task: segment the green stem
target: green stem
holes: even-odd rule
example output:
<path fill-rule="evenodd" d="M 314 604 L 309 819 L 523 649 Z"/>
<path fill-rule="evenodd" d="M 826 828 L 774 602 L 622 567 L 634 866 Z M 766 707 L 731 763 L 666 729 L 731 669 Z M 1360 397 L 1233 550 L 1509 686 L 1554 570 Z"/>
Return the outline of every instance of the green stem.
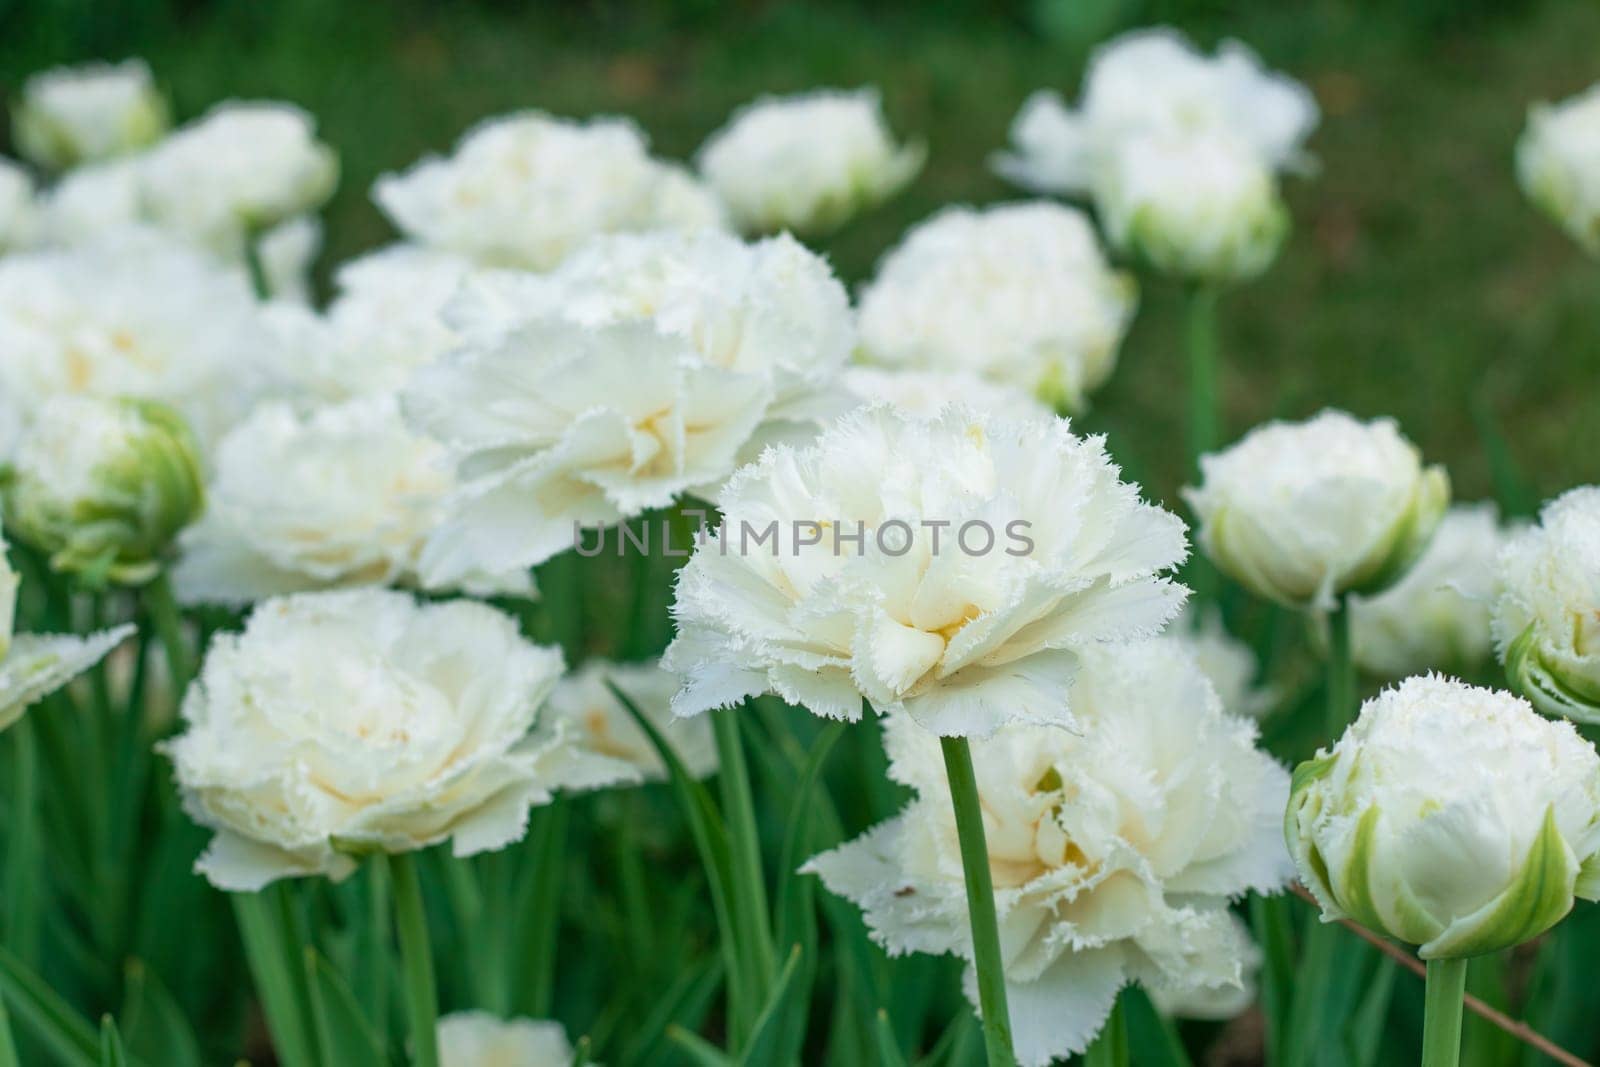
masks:
<path fill-rule="evenodd" d="M 1216 313 L 1218 293 L 1216 289 L 1197 284 L 1188 293 L 1187 345 L 1189 362 L 1188 423 L 1188 467 L 1185 475 L 1192 478 L 1198 470 L 1199 457 L 1216 449 L 1220 438 L 1220 418 L 1218 404 L 1218 355 Z"/>
<path fill-rule="evenodd" d="M 974 768 L 967 739 L 960 737 L 942 737 L 941 743 L 953 804 L 967 892 L 977 983 L 989 1067 L 1015 1067 L 1011 1030 L 988 851 Z"/>
<path fill-rule="evenodd" d="M 405 994 L 411 1029 L 414 1063 L 418 1067 L 439 1067 L 437 1032 L 437 996 L 432 956 L 423 901 L 415 857 L 409 853 L 399 853 L 388 856 L 390 877 L 400 947 Z"/>
<path fill-rule="evenodd" d="M 270 299 L 270 288 L 260 252 L 260 235 L 253 231 L 246 236 L 245 245 L 245 262 L 251 287 L 257 298 L 264 301 Z"/>
<path fill-rule="evenodd" d="M 737 718 L 741 709 L 723 709 L 712 713 L 714 736 L 719 759 L 719 786 L 728 826 L 733 908 L 744 943 L 739 950 L 746 955 L 756 986 L 749 1002 L 762 1005 L 777 968 L 769 920 L 768 899 L 764 878 L 752 791 Z"/>
<path fill-rule="evenodd" d="M 180 706 L 193 675 L 193 667 L 183 632 L 181 616 L 173 594 L 167 573 L 162 571 L 142 589 L 145 606 L 162 646 L 168 663 L 175 704 Z"/>
<path fill-rule="evenodd" d="M 1097 1037 L 1086 1051 L 1084 1057 L 1084 1067 L 1130 1067 L 1130 1056 L 1126 1018 L 1120 993 L 1106 1021 Z"/>
<path fill-rule="evenodd" d="M 1356 683 L 1351 653 L 1350 620 L 1349 606 L 1345 598 L 1341 597 L 1333 610 L 1328 613 L 1329 651 L 1327 667 L 1327 702 L 1325 727 L 1328 742 L 1336 741 L 1355 717 Z"/>
<path fill-rule="evenodd" d="M 1422 1067 L 1457 1067 L 1459 1060 L 1463 1004 L 1468 960 L 1464 959 L 1435 959 L 1427 961 Z"/>

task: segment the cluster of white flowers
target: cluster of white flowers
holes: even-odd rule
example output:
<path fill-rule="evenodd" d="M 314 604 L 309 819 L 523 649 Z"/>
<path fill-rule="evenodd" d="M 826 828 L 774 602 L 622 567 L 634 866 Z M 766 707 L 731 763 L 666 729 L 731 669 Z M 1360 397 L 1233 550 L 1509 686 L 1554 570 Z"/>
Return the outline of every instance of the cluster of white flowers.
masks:
<path fill-rule="evenodd" d="M 1600 254 L 1600 85 L 1596 85 L 1560 104 L 1537 104 L 1529 112 L 1527 127 L 1516 147 L 1516 167 L 1518 179 L 1529 198 L 1590 254 Z"/>
<path fill-rule="evenodd" d="M 787 230 L 799 234 L 819 234 L 835 229 L 859 211 L 891 197 L 913 179 L 922 166 L 927 152 L 921 144 L 897 145 L 885 119 L 877 91 L 867 89 L 851 92 L 823 90 L 788 97 L 762 98 L 739 110 L 725 127 L 712 135 L 698 154 L 699 169 L 743 232 L 758 234 Z"/>
<path fill-rule="evenodd" d="M 1033 1067 L 1082 1050 L 1099 1030 L 1121 986 L 1133 980 L 1170 995 L 1242 987 L 1251 953 L 1248 936 L 1226 905 L 1248 891 L 1271 892 L 1286 884 L 1291 867 L 1279 833 L 1290 781 L 1284 769 L 1254 746 L 1253 724 L 1227 714 L 1196 662 L 1168 642 L 1102 647 L 1084 656 L 1083 672 L 1071 688 L 1076 729 L 1014 725 L 972 746 L 1003 943 L 1012 1026 L 1020 1063 Z M 956 828 L 937 740 L 898 714 L 885 721 L 892 777 L 918 794 L 898 817 L 809 863 L 829 888 L 860 903 L 875 937 L 891 952 L 972 953 Z"/>
<path fill-rule="evenodd" d="M 955 408 L 925 420 L 876 406 L 838 420 L 809 447 L 776 446 L 734 476 L 720 499 L 723 523 L 719 538 L 701 544 L 680 574 L 674 610 L 678 631 L 665 660 L 685 681 L 674 707 L 681 716 L 724 706 L 769 690 L 822 716 L 856 720 L 864 699 L 883 712 L 903 710 L 925 727 L 941 734 L 985 736 L 1007 721 L 1065 724 L 1073 721 L 1067 691 L 1085 648 L 1101 641 L 1154 634 L 1178 611 L 1185 591 L 1160 575 L 1186 557 L 1183 525 L 1176 517 L 1139 499 L 1137 487 L 1120 481 L 1099 439 L 1075 437 L 1064 419 L 1005 423 Z M 770 552 L 744 543 L 770 526 L 774 537 Z"/>
<path fill-rule="evenodd" d="M 1088 393 L 1105 382 L 1114 367 L 1118 346 L 1132 316 L 1135 289 L 1132 280 L 1107 266 L 1088 221 L 1074 209 L 1042 202 L 1006 205 L 980 211 L 953 207 L 914 228 L 885 258 L 874 280 L 862 291 L 860 307 L 861 346 L 866 359 L 887 365 L 947 372 L 967 372 L 1035 394 L 1051 406 L 1081 408 Z"/>
<path fill-rule="evenodd" d="M 1301 84 L 1265 69 L 1248 47 L 1227 41 L 1213 58 L 1200 55 L 1184 38 L 1169 29 L 1132 32 L 1099 48 L 1090 62 L 1078 110 L 1070 110 L 1055 92 L 1039 92 L 1027 101 L 1012 127 L 1013 150 L 995 158 L 999 173 L 1034 191 L 1091 196 L 1113 243 L 1172 273 L 1213 282 L 1249 278 L 1269 265 L 1288 226 L 1277 188 L 1277 172 L 1307 167 L 1303 143 L 1318 122 L 1316 102 Z"/>
<path fill-rule="evenodd" d="M 425 548 L 420 566 L 426 582 L 448 584 L 473 567 L 498 571 L 535 564 L 574 545 L 574 524 L 604 525 L 666 505 L 687 492 L 709 495 L 764 442 L 850 405 L 836 378 L 855 340 L 848 298 L 823 261 L 786 236 L 748 245 L 726 234 L 663 235 L 599 238 L 550 275 L 504 273 L 482 277 L 463 291 L 448 313 L 461 338 L 457 349 L 416 373 L 406 393 L 406 411 L 417 427 L 459 454 L 463 479 L 444 525 Z"/>
<path fill-rule="evenodd" d="M 1513 685 L 1542 711 L 1588 723 L 1600 722 L 1600 487 L 1575 488 L 1544 507 L 1539 524 L 1512 537 L 1500 552 L 1492 624 L 1495 645 Z"/>
<path fill-rule="evenodd" d="M 643 133 L 627 119 L 601 117 L 581 123 L 532 111 L 490 120 L 465 135 L 450 158 L 426 158 L 403 173 L 380 178 L 372 193 L 380 208 L 409 239 L 428 246 L 465 255 L 486 265 L 548 271 L 597 235 L 658 230 L 689 231 L 723 226 L 721 203 L 683 170 L 650 157 Z"/>

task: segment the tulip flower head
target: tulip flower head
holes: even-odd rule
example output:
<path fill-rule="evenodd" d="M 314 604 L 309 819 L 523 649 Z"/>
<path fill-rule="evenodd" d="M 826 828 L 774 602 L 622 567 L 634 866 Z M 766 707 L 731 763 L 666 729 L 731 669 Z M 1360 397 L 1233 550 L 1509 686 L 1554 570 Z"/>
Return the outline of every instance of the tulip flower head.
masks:
<path fill-rule="evenodd" d="M 169 127 L 168 103 L 154 85 L 149 67 L 141 60 L 133 59 L 114 65 L 101 63 L 44 71 L 27 79 L 13 117 L 14 138 L 20 152 L 39 166 L 60 171 L 133 153 L 157 141 Z"/>
<path fill-rule="evenodd" d="M 1538 103 L 1530 110 L 1526 127 L 1516 147 L 1516 169 L 1519 182 L 1531 201 L 1591 255 L 1600 254 L 1600 85 L 1595 85 L 1574 97 L 1557 104 Z"/>

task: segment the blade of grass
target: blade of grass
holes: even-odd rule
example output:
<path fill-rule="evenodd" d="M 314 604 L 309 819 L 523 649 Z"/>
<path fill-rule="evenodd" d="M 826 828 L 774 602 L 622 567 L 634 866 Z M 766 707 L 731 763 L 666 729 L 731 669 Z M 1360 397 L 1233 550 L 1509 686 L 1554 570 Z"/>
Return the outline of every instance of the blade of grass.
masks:
<path fill-rule="evenodd" d="M 67 1067 L 98 1067 L 100 1042 L 94 1027 L 8 949 L 0 947 L 0 995 L 5 997 L 16 1016 L 41 1043 L 48 1048 Z"/>

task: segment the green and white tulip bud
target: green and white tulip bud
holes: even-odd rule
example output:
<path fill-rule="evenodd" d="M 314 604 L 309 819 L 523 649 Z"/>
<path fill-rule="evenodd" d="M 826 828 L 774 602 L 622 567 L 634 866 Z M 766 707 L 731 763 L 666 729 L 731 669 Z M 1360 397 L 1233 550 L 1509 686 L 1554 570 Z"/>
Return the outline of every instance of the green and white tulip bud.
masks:
<path fill-rule="evenodd" d="M 1364 704 L 1356 723 L 1335 743 L 1295 769 L 1284 834 L 1301 876 L 1322 907 L 1324 922 L 1349 918 L 1382 935 L 1416 946 L 1422 959 L 1473 957 L 1514 946 L 1545 932 L 1567 914 L 1577 896 L 1594 901 L 1600 892 L 1600 757 L 1571 724 L 1542 719 L 1524 699 L 1433 675 L 1409 678 Z"/>
<path fill-rule="evenodd" d="M 1201 457 L 1201 484 L 1183 494 L 1200 521 L 1199 541 L 1208 557 L 1222 570 L 1259 595 L 1290 607 L 1330 610 L 1345 593 L 1376 594 L 1396 582 L 1427 545 L 1450 500 L 1450 483 L 1442 466 L 1424 467 L 1418 449 L 1402 436 L 1392 419 L 1361 422 L 1345 413 L 1330 409 L 1303 423 L 1274 422 L 1256 428 L 1229 449 Z"/>
<path fill-rule="evenodd" d="M 54 570 L 78 576 L 90 584 L 139 584 L 155 577 L 176 534 L 200 514 L 205 496 L 196 444 L 180 415 L 155 401 L 62 395 L 47 401 L 24 434 L 2 481 L 7 522 L 16 536 L 48 555 Z"/>
<path fill-rule="evenodd" d="M 1511 685 L 1542 712 L 1587 723 L 1600 723 L 1600 487 L 1582 487 L 1568 492 L 1543 508 L 1539 524 L 1518 534 L 1500 552 L 1497 569 L 1497 589 L 1492 618 L 1493 636 Z"/>
<path fill-rule="evenodd" d="M 19 151 L 39 166 L 57 171 L 131 154 L 159 140 L 169 127 L 169 108 L 163 95 L 156 89 L 148 65 L 136 58 L 117 65 L 93 64 L 72 68 L 57 68 L 31 77 L 24 86 L 22 97 L 14 113 L 14 135 Z"/>
<path fill-rule="evenodd" d="M 1529 199 L 1592 256 L 1600 253 L 1600 85 L 1595 85 L 1577 96 L 1557 104 L 1540 103 L 1530 109 L 1527 125 L 1516 147 L 1516 168 L 1518 180 Z"/>
<path fill-rule="evenodd" d="M 1151 133 L 1119 140 L 1097 167 L 1093 186 L 1094 200 L 1111 244 L 1160 271 L 1206 284 L 1222 284 L 1251 279 L 1271 265 L 1289 229 L 1289 217 L 1271 168 L 1248 143 L 1218 131 Z"/>

